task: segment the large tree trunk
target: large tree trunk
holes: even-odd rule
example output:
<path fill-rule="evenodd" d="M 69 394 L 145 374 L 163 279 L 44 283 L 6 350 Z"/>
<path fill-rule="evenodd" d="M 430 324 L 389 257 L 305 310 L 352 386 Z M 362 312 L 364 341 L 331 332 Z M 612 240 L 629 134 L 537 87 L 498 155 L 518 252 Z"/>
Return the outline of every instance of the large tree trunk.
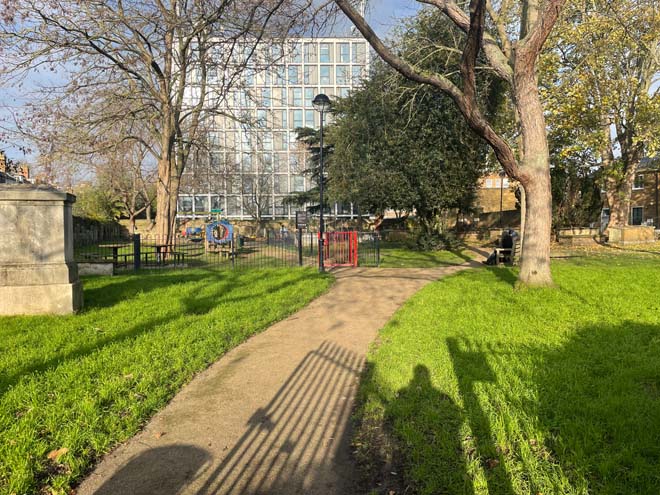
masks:
<path fill-rule="evenodd" d="M 519 277 L 520 283 L 529 286 L 551 286 L 553 283 L 550 268 L 550 248 L 552 217 L 552 206 L 549 169 L 544 170 L 535 170 L 529 173 L 530 177 L 526 177 L 522 184 L 525 190 L 524 246 L 522 250 L 521 265 Z"/>
<path fill-rule="evenodd" d="M 552 216 L 552 200 L 548 145 L 545 120 L 541 103 L 539 98 L 535 54 L 525 51 L 517 53 L 514 75 L 514 100 L 520 119 L 523 149 L 519 178 L 525 191 L 524 198 L 523 238 L 524 246 L 522 252 L 519 280 L 520 284 L 535 287 L 552 286 L 553 282 L 550 267 L 550 251 Z"/>
<path fill-rule="evenodd" d="M 622 179 L 618 181 L 612 180 L 607 183 L 606 195 L 610 211 L 610 218 L 608 227 L 623 227 L 629 225 L 630 219 L 631 193 L 634 180 L 636 167 L 628 167 Z"/>

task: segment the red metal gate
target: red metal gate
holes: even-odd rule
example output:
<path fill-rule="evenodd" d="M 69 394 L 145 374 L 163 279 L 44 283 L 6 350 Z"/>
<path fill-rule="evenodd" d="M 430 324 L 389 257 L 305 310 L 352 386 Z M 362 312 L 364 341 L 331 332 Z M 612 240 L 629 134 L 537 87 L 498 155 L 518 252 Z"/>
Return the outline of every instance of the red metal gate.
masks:
<path fill-rule="evenodd" d="M 341 232 L 325 232 L 324 249 L 324 264 L 329 267 L 358 267 L 358 233 L 355 231 L 343 231 Z"/>

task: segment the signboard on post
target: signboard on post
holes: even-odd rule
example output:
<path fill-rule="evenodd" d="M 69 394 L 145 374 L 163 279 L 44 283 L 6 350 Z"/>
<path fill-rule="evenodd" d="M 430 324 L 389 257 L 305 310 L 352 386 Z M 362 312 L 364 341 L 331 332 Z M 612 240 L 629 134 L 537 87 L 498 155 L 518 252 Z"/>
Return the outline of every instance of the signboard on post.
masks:
<path fill-rule="evenodd" d="M 307 227 L 308 223 L 308 213 L 305 211 L 296 211 L 296 228 L 300 230 L 304 229 Z"/>

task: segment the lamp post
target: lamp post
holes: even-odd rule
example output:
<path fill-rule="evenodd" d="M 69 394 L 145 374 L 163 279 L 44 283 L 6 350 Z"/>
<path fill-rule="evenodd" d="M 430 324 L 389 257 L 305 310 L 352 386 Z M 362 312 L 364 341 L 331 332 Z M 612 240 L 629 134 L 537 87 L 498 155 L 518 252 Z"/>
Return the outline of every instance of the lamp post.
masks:
<path fill-rule="evenodd" d="M 324 211 L 324 173 L 323 168 L 324 164 L 323 159 L 323 142 L 324 120 L 324 113 L 329 111 L 331 103 L 328 97 L 324 94 L 317 94 L 312 102 L 313 108 L 320 113 L 320 149 L 319 160 L 320 164 L 319 177 L 320 209 L 319 238 L 319 272 L 325 272 L 324 261 L 324 219 L 323 215 Z"/>
<path fill-rule="evenodd" d="M 504 178 L 506 177 L 506 173 L 504 171 L 500 171 L 499 173 L 500 181 L 500 201 L 499 222 L 499 228 L 501 229 L 503 225 L 502 226 L 503 206 L 503 188 Z"/>

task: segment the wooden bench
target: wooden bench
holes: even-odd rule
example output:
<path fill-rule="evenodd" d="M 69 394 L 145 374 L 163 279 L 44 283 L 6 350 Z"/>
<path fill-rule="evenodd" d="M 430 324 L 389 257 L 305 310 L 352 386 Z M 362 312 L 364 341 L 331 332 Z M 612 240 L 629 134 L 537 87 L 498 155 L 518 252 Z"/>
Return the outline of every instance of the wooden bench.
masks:
<path fill-rule="evenodd" d="M 496 256 L 496 261 L 497 265 L 504 264 L 509 264 L 513 265 L 517 263 L 517 258 L 519 255 L 521 246 L 518 238 L 514 244 L 512 248 L 495 248 Z"/>

